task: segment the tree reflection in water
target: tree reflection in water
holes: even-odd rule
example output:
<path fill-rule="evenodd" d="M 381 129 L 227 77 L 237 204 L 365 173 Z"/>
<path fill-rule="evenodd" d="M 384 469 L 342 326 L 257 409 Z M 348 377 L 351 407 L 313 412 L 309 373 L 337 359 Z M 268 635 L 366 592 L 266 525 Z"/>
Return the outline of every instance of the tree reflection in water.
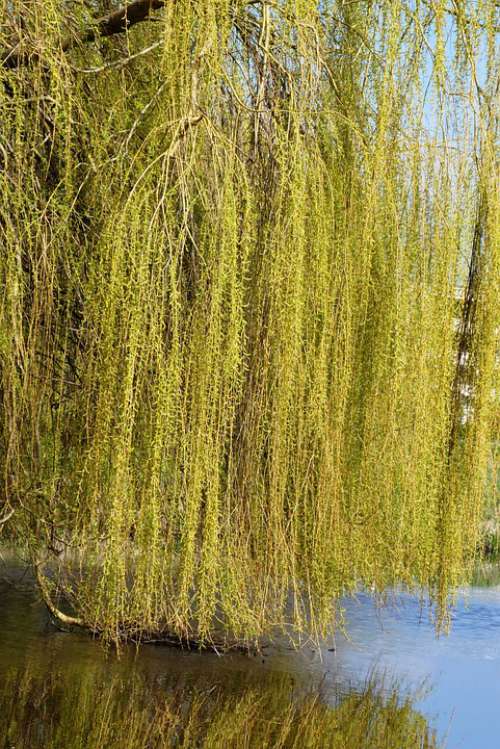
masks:
<path fill-rule="evenodd" d="M 5 749 L 157 749 L 168 747 L 181 747 L 185 749 L 254 749 L 277 747 L 303 749 L 436 749 L 439 742 L 425 720 L 414 708 L 411 697 L 402 697 L 395 686 L 388 690 L 373 680 L 367 683 L 362 693 L 339 694 L 333 704 L 327 705 L 319 689 L 298 696 L 294 682 L 289 676 L 266 676 L 265 681 L 250 676 L 245 684 L 227 677 L 222 684 L 202 678 L 179 680 L 178 675 L 149 677 L 139 674 L 126 678 L 107 675 L 105 666 L 99 665 L 84 669 L 48 670 L 41 673 L 28 665 L 10 672 L 0 688 L 0 748 Z"/>

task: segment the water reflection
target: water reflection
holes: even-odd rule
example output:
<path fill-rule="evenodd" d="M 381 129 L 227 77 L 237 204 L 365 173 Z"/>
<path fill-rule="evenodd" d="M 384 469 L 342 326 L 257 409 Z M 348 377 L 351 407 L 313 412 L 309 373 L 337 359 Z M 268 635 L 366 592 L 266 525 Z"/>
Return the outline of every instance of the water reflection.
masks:
<path fill-rule="evenodd" d="M 66 634 L 54 629 L 29 580 L 22 583 L 0 585 L 0 749 L 161 749 L 174 746 L 186 749 L 270 749 L 274 747 L 312 749 L 436 749 L 437 740 L 407 694 L 403 697 L 396 687 L 368 680 L 356 692 L 342 690 L 325 678 L 325 667 L 307 669 L 308 657 L 315 661 L 319 653 L 276 653 L 268 657 L 251 657 L 234 654 L 219 658 L 213 654 L 182 653 L 172 649 L 152 646 L 126 649 L 120 659 L 83 634 Z"/>
<path fill-rule="evenodd" d="M 0 691 L 0 718 L 5 749 L 65 749 L 69 747 L 93 749 L 159 749 L 164 747 L 257 749 L 277 747 L 359 749 L 432 749 L 437 745 L 422 716 L 415 712 L 410 701 L 400 701 L 395 690 L 387 697 L 372 683 L 361 693 L 346 696 L 334 707 L 327 706 L 316 692 L 296 698 L 290 679 L 279 675 L 269 675 L 264 682 L 250 677 L 245 682 L 214 684 L 203 678 L 193 682 L 164 675 L 162 679 L 148 677 L 137 672 L 132 675 L 110 677 L 102 666 L 96 665 L 83 669 L 71 665 L 63 672 L 48 669 L 44 674 L 33 672 L 29 666 L 8 674 Z"/>

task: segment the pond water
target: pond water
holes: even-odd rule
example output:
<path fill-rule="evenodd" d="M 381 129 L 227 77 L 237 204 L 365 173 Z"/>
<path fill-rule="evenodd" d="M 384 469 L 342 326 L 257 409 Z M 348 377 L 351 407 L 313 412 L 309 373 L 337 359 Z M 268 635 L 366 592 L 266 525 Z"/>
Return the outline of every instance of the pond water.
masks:
<path fill-rule="evenodd" d="M 417 702 L 417 706 L 437 729 L 440 737 L 447 737 L 446 749 L 488 749 L 500 746 L 500 586 L 487 588 L 473 587 L 462 592 L 453 613 L 450 633 L 437 638 L 427 612 L 422 610 L 417 598 L 401 594 L 395 604 L 385 609 L 378 608 L 370 596 L 360 595 L 357 601 L 346 602 L 346 617 L 350 640 L 338 635 L 335 658 L 325 659 L 325 663 L 332 671 L 332 676 L 336 681 L 358 683 L 360 675 L 375 667 L 397 677 L 401 682 L 410 686 L 426 682 L 427 694 Z"/>
<path fill-rule="evenodd" d="M 169 716 L 174 699 L 178 725 L 183 724 L 201 694 L 204 707 L 194 710 L 214 730 L 214 715 L 207 706 L 213 698 L 217 703 L 217 715 L 244 713 L 245 723 L 226 735 L 230 721 L 225 720 L 209 742 L 203 744 L 192 738 L 182 744 L 178 727 L 174 739 L 165 732 L 156 744 L 152 738 L 146 746 L 291 746 L 407 749 L 437 746 L 423 728 L 421 712 L 448 749 L 483 749 L 499 746 L 500 716 L 500 586 L 467 589 L 454 610 L 451 634 L 437 638 L 428 615 L 415 597 L 400 594 L 390 606 L 380 609 L 368 594 L 344 601 L 348 638 L 341 633 L 320 649 L 306 645 L 302 650 L 276 649 L 265 656 L 223 655 L 183 652 L 166 647 L 146 646 L 126 649 L 120 659 L 83 634 L 57 631 L 27 577 L 22 578 L 19 569 L 8 568 L 8 581 L 0 582 L 0 748 L 64 747 L 77 729 L 67 724 L 57 740 L 45 733 L 44 723 L 58 721 L 85 702 L 89 715 L 72 747 L 142 747 L 144 739 L 132 740 L 127 728 L 127 744 L 115 725 L 112 736 L 91 738 L 98 722 L 110 723 L 113 711 L 95 721 L 103 702 L 94 704 L 82 688 L 107 695 L 104 702 L 116 705 L 116 714 L 131 716 L 140 690 L 143 700 L 146 689 L 170 694 Z M 290 712 L 290 698 L 314 684 L 320 685 L 320 699 L 314 702 L 316 710 L 328 705 L 337 711 L 335 731 L 339 731 L 338 706 L 350 694 L 368 695 L 363 710 L 377 714 L 377 724 L 367 718 L 356 739 L 353 718 L 344 716 L 349 735 L 343 745 L 333 740 L 328 716 L 321 711 L 312 721 L 310 711 L 295 713 L 289 721 L 298 735 L 281 743 L 258 731 L 264 731 L 261 713 L 266 715 L 265 731 L 275 730 Z M 137 737 L 158 719 L 158 707 L 149 715 L 151 700 L 135 716 Z M 372 674 L 385 675 L 385 687 L 372 691 L 366 680 Z M 390 721 L 379 698 L 382 691 L 386 700 L 395 697 Z M 255 704 L 261 695 L 264 699 L 255 716 L 241 704 Z M 323 734 L 304 739 L 311 724 Z M 135 693 L 135 703 L 123 704 L 124 694 Z M 405 694 L 412 693 L 416 700 L 404 706 Z M 241 737 L 245 731 L 255 738 L 245 743 Z M 31 724 L 34 714 L 40 716 L 35 728 Z M 356 704 L 356 720 L 364 713 Z M 24 684 L 13 698 L 15 684 Z"/>

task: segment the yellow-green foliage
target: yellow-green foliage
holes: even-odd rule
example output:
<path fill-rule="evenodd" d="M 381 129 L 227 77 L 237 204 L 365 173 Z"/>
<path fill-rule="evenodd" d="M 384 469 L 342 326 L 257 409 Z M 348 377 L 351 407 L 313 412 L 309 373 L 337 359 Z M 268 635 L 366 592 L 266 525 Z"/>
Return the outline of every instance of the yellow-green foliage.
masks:
<path fill-rule="evenodd" d="M 429 588 L 443 615 L 448 594 L 467 572 L 475 549 L 484 480 L 498 406 L 499 249 L 497 4 L 378 0 L 369 3 L 296 1 L 170 0 L 124 34 L 91 40 L 86 29 L 115 4 L 85 2 L 0 0 L 2 65 L 0 69 L 0 349 L 2 420 L 0 427 L 1 505 L 15 511 L 1 532 L 27 546 L 36 560 L 52 559 L 58 582 L 84 621 L 111 638 L 159 630 L 208 639 L 217 631 L 247 642 L 288 623 L 320 632 L 333 619 L 335 600 L 361 583 L 380 591 L 394 584 Z M 7 63 L 14 53 L 23 55 L 18 65 Z"/>
<path fill-rule="evenodd" d="M 416 711 L 409 697 L 404 698 L 393 688 L 386 694 L 374 683 L 369 683 L 361 693 L 348 695 L 328 707 L 316 692 L 301 696 L 295 695 L 289 677 L 250 679 L 243 685 L 229 676 L 224 687 L 201 681 L 183 684 L 163 674 L 160 686 L 136 674 L 126 680 L 105 678 L 97 669 L 87 670 L 82 680 L 82 672 L 74 669 L 60 673 L 54 670 L 41 677 L 27 669 L 9 674 L 0 688 L 1 725 L 0 740 L 19 749 L 133 749 L 167 749 L 172 746 L 187 749 L 368 749 L 437 749 L 439 744 L 423 716 Z"/>

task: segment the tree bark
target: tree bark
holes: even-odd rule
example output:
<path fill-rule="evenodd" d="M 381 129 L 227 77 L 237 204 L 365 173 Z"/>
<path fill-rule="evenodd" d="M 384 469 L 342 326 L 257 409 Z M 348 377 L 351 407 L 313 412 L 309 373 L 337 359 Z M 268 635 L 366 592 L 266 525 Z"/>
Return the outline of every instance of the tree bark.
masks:
<path fill-rule="evenodd" d="M 46 579 L 41 570 L 41 562 L 37 562 L 35 565 L 37 581 L 44 601 L 49 611 L 53 617 L 63 624 L 69 626 L 76 626 L 86 628 L 86 626 L 83 620 L 79 618 L 70 616 L 65 614 L 58 609 L 53 602 L 49 592 Z"/>

